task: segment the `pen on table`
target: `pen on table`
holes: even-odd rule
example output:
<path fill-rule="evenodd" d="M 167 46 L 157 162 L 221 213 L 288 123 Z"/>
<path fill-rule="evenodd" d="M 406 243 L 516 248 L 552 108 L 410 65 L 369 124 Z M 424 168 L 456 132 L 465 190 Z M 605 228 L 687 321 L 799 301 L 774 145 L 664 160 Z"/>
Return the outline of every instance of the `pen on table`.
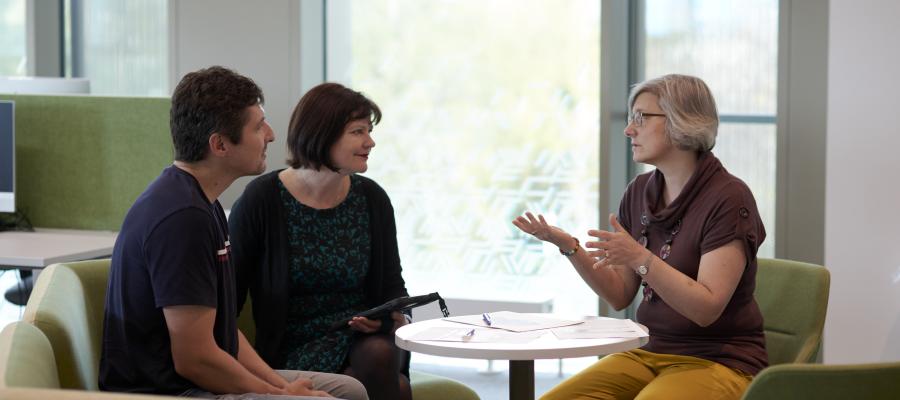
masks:
<path fill-rule="evenodd" d="M 483 321 L 484 321 L 486 325 L 490 326 L 492 325 L 492 321 L 490 315 L 487 313 L 482 313 Z"/>
<path fill-rule="evenodd" d="M 475 329 L 473 328 L 464 335 L 463 338 L 465 340 L 471 339 L 473 337 L 475 333 Z"/>

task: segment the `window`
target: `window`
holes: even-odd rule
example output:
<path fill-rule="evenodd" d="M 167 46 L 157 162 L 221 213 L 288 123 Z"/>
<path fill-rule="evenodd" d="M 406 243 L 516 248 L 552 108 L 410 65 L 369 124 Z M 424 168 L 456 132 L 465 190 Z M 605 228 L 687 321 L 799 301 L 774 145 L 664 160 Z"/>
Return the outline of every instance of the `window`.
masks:
<path fill-rule="evenodd" d="M 71 55 L 70 75 L 90 78 L 92 93 L 104 95 L 168 96 L 168 14 L 166 1 L 150 0 L 119 1 L 115 0 L 68 0 L 66 9 L 71 25 L 69 43 Z"/>
<path fill-rule="evenodd" d="M 758 252 L 760 257 L 773 257 L 775 240 L 776 134 L 778 21 L 778 0 L 727 1 L 713 0 L 645 0 L 643 14 L 644 53 L 637 56 L 643 65 L 638 71 L 645 79 L 671 73 L 682 73 L 702 77 L 710 87 L 716 99 L 721 121 L 716 145 L 713 151 L 731 173 L 745 181 L 754 193 L 768 236 Z"/>
<path fill-rule="evenodd" d="M 0 0 L 0 76 L 23 76 L 27 74 L 26 63 L 26 28 L 25 23 L 26 15 L 25 0 Z"/>
<path fill-rule="evenodd" d="M 386 188 L 395 208 L 404 274 L 413 295 L 438 290 L 443 296 L 501 300 L 552 298 L 555 310 L 588 315 L 597 313 L 597 298 L 553 245 L 544 244 L 518 231 L 510 221 L 526 210 L 547 215 L 553 223 L 584 240 L 588 229 L 598 227 L 599 111 L 599 2 L 595 0 L 545 1 L 461 1 L 378 0 L 361 2 L 338 1 L 328 3 L 327 80 L 343 82 L 367 95 L 382 107 L 384 118 L 373 134 L 377 145 L 371 157 L 369 175 Z"/>

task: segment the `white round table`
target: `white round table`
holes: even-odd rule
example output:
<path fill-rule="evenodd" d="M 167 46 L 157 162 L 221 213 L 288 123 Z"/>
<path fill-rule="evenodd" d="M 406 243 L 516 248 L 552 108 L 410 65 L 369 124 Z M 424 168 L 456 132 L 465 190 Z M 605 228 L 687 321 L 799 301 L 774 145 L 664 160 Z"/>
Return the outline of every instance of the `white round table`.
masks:
<path fill-rule="evenodd" d="M 542 330 L 539 338 L 523 343 L 428 341 L 410 340 L 417 333 L 428 328 L 439 327 L 461 328 L 468 325 L 437 319 L 433 319 L 405 325 L 396 331 L 395 342 L 399 347 L 409 351 L 448 357 L 494 360 L 510 360 L 510 400 L 534 399 L 534 359 L 553 359 L 596 356 L 631 350 L 642 346 L 648 342 L 648 337 L 634 338 L 571 339 L 560 340 L 548 329 Z M 582 318 L 575 318 L 560 316 L 562 318 L 579 320 Z M 535 315 L 548 316 L 548 314 L 536 314 Z"/>

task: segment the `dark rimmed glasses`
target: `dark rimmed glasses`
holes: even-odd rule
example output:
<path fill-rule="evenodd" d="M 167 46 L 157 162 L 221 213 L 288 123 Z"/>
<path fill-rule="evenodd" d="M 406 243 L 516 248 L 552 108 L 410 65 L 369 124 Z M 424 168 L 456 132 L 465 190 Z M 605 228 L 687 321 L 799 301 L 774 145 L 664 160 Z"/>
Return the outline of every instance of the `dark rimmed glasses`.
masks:
<path fill-rule="evenodd" d="M 656 116 L 661 117 L 666 117 L 666 114 L 654 113 L 646 113 L 639 111 L 633 113 L 628 115 L 628 124 L 633 124 L 637 127 L 643 127 L 645 117 L 652 117 Z"/>

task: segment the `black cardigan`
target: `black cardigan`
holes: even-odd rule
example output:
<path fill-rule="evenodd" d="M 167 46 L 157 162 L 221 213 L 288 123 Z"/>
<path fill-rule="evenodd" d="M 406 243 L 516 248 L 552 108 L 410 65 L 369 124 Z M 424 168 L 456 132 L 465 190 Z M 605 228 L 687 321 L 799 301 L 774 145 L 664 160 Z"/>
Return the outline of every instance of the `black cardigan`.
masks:
<path fill-rule="evenodd" d="M 250 182 L 242 195 L 233 206 L 229 218 L 230 241 L 235 271 L 238 303 L 236 313 L 242 310 L 249 290 L 252 301 L 252 311 L 256 327 L 255 347 L 260 356 L 272 367 L 278 369 L 284 368 L 285 356 L 279 350 L 286 327 L 287 305 L 289 293 L 287 224 L 278 186 L 278 170 L 263 175 Z M 373 307 L 397 297 L 408 295 L 401 271 L 393 208 L 385 191 L 371 179 L 357 175 L 366 198 L 370 219 L 371 253 L 369 259 L 369 269 L 364 283 L 367 306 Z M 406 352 L 403 372 L 408 376 L 408 362 L 410 355 Z"/>

